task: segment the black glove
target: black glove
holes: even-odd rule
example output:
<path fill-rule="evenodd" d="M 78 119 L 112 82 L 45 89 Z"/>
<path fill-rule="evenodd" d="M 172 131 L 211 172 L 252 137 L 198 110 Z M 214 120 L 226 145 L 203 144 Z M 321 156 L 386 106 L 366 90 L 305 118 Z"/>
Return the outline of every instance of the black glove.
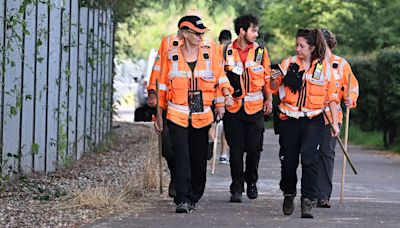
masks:
<path fill-rule="evenodd" d="M 234 91 L 232 95 L 234 97 L 240 97 L 242 94 L 242 89 L 240 81 L 240 78 L 241 76 L 237 74 L 232 72 L 233 71 L 227 71 L 226 74 L 230 83 L 231 86 L 233 87 Z"/>
<path fill-rule="evenodd" d="M 299 72 L 299 65 L 295 63 L 292 63 L 289 67 L 287 73 L 283 79 L 283 81 L 284 85 L 290 88 L 291 92 L 294 92 L 292 93 L 296 94 L 296 92 L 301 90 L 303 80 L 302 79 L 303 75 L 305 71 L 304 70 Z"/>
<path fill-rule="evenodd" d="M 148 122 L 152 121 L 152 116 L 156 114 L 156 108 L 149 107 L 146 103 L 145 105 L 136 109 L 135 112 L 134 121 L 137 122 Z"/>

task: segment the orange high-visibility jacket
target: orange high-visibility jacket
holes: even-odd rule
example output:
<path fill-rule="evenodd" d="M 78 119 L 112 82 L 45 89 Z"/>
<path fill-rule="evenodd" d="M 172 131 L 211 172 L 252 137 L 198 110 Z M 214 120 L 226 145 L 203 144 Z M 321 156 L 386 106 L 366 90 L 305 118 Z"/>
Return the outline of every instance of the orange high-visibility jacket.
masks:
<path fill-rule="evenodd" d="M 154 64 L 149 81 L 149 84 L 147 88 L 148 91 L 156 91 L 156 79 L 160 79 L 161 71 L 162 61 L 168 55 L 168 51 L 174 46 L 177 46 L 183 41 L 179 39 L 178 38 L 176 34 L 173 35 L 170 35 L 163 38 L 160 45 Z M 167 86 L 168 85 L 159 83 L 159 96 L 161 100 L 165 99 L 166 94 L 167 90 Z M 164 109 L 165 111 L 166 107 L 166 103 L 161 104 L 160 102 L 160 108 Z"/>
<path fill-rule="evenodd" d="M 226 88 L 230 91 L 233 90 L 230 85 L 228 80 L 224 73 L 221 57 L 218 53 L 215 45 L 210 45 L 203 41 L 200 47 L 197 62 L 193 74 L 184 57 L 181 51 L 182 42 L 176 47 L 172 47 L 166 56 L 162 60 L 160 79 L 160 84 L 165 84 L 167 88 L 167 93 L 164 98 L 160 96 L 160 105 L 167 107 L 167 119 L 178 125 L 185 127 L 189 127 L 189 118 L 191 119 L 191 123 L 194 128 L 199 128 L 204 127 L 212 123 L 214 119 L 211 108 L 212 102 L 215 99 L 217 107 L 224 106 L 224 97 L 222 93 L 222 88 Z M 188 90 L 201 90 L 204 108 L 204 111 L 199 113 L 190 113 L 188 103 Z"/>
<path fill-rule="evenodd" d="M 250 115 L 258 112 L 262 110 L 264 101 L 264 92 L 266 97 L 271 90 L 263 90 L 270 87 L 268 85 L 271 71 L 270 66 L 270 61 L 267 50 L 264 47 L 262 58 L 256 60 L 257 55 L 256 51 L 259 46 L 256 42 L 249 51 L 244 66 L 241 60 L 237 49 L 233 48 L 233 44 L 236 40 L 229 44 L 226 49 L 226 59 L 224 59 L 224 67 L 225 71 L 234 71 L 239 72 L 234 68 L 238 68 L 243 72 L 241 76 L 242 91 L 242 96 L 234 98 L 234 104 L 225 108 L 231 113 L 237 113 L 243 104 L 246 113 Z"/>
<path fill-rule="evenodd" d="M 148 91 L 156 91 L 156 79 L 159 79 L 161 74 L 162 66 L 163 62 L 161 61 L 168 58 L 168 52 L 174 47 L 176 47 L 183 44 L 183 39 L 179 39 L 179 37 L 175 34 L 164 37 L 162 40 L 156 57 L 149 81 L 149 84 L 147 88 Z M 159 83 L 159 96 L 160 100 L 165 100 L 165 98 L 167 90 L 167 85 L 162 83 Z M 207 38 L 204 38 L 203 43 L 205 46 L 209 46 L 211 47 L 215 45 L 215 43 L 211 40 Z M 165 110 L 166 110 L 167 106 L 165 102 L 164 103 L 160 103 L 160 107 Z"/>
<path fill-rule="evenodd" d="M 322 62 L 322 71 L 318 79 L 313 78 L 313 73 L 319 60 L 314 60 L 308 71 L 303 74 L 303 85 L 301 90 L 294 94 L 282 81 L 283 77 L 277 78 L 278 89 L 273 92 L 278 95 L 281 101 L 279 108 L 280 112 L 284 115 L 295 118 L 306 117 L 313 117 L 322 113 L 323 108 L 331 101 L 339 102 L 337 89 L 335 85 L 335 81 L 332 78 L 333 72 L 326 60 Z M 295 55 L 282 61 L 281 67 L 285 76 L 291 63 L 297 63 L 300 67 L 299 71 L 305 70 L 301 62 Z"/>
<path fill-rule="evenodd" d="M 339 101 L 343 99 L 343 100 L 347 98 L 348 92 L 349 91 L 348 84 L 348 79 L 351 78 L 350 83 L 350 92 L 349 97 L 353 100 L 353 104 L 349 108 L 355 108 L 357 104 L 357 100 L 359 95 L 359 88 L 358 81 L 354 75 L 351 69 L 350 65 L 345 58 L 333 54 L 328 61 L 333 70 L 333 74 L 335 82 L 338 92 L 338 97 Z M 338 104 L 338 122 L 342 124 L 343 116 L 342 108 Z M 326 111 L 332 123 L 332 119 L 329 107 L 326 107 Z M 327 120 L 325 124 L 328 124 Z"/>

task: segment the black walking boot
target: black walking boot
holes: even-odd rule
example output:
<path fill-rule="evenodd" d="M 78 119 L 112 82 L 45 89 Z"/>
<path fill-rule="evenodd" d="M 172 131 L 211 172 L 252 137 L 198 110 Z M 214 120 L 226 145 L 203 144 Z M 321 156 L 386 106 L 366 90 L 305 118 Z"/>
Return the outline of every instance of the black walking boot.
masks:
<path fill-rule="evenodd" d="M 256 199 L 258 196 L 258 192 L 257 188 L 256 183 L 249 183 L 251 184 L 247 184 L 247 190 L 246 192 L 249 199 Z"/>
<path fill-rule="evenodd" d="M 294 207 L 294 201 L 296 194 L 296 192 L 292 194 L 284 194 L 283 209 L 283 213 L 286 215 L 291 215 L 293 213 Z"/>
<path fill-rule="evenodd" d="M 318 200 L 318 204 L 317 207 L 322 208 L 331 208 L 331 204 L 329 200 L 330 199 L 321 199 L 323 200 Z"/>
<path fill-rule="evenodd" d="M 230 202 L 232 202 L 241 203 L 242 201 L 242 193 L 234 192 L 236 193 L 232 193 L 230 198 Z"/>
<path fill-rule="evenodd" d="M 189 213 L 191 209 L 189 203 L 185 202 L 183 202 L 179 203 L 176 207 L 176 213 Z"/>
<path fill-rule="evenodd" d="M 301 218 L 313 218 L 313 216 L 311 212 L 311 210 L 313 206 L 314 202 L 311 200 L 307 198 L 302 198 L 301 203 Z"/>

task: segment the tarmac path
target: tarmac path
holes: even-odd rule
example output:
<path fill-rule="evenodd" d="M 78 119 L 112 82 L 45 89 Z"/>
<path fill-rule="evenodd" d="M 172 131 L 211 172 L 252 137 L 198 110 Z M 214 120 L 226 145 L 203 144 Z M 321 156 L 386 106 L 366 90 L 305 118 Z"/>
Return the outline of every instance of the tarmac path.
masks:
<path fill-rule="evenodd" d="M 242 203 L 229 203 L 230 170 L 228 165 L 217 164 L 215 174 L 210 176 L 210 164 L 208 168 L 207 184 L 203 198 L 199 201 L 199 211 L 188 214 L 176 214 L 172 199 L 165 197 L 161 197 L 158 206 L 137 214 L 119 216 L 101 219 L 87 226 L 92 228 L 115 227 L 239 227 L 360 227 L 364 228 L 371 227 L 400 227 L 400 156 L 385 152 L 366 149 L 355 146 L 349 146 L 350 156 L 358 172 L 358 176 L 353 174 L 351 168 L 347 165 L 344 203 L 340 205 L 339 200 L 342 163 L 342 153 L 337 145 L 333 192 L 331 201 L 332 205 L 331 209 L 313 208 L 314 219 L 300 219 L 300 193 L 295 200 L 295 212 L 290 216 L 285 216 L 282 212 L 283 197 L 279 187 L 280 172 L 278 136 L 274 135 L 273 130 L 267 129 L 265 133 L 263 151 L 261 156 L 258 187 L 260 196 L 254 200 L 249 200 L 244 192 Z M 297 184 L 298 194 L 300 191 L 300 183 Z M 297 173 L 301 176 L 301 165 Z"/>

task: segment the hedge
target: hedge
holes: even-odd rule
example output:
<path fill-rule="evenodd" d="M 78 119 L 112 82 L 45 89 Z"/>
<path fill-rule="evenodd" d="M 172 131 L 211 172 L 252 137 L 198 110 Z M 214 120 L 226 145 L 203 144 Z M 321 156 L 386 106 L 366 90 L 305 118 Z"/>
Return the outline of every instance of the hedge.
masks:
<path fill-rule="evenodd" d="M 400 50 L 383 50 L 375 56 L 367 57 L 357 57 L 350 60 L 351 67 L 359 82 L 360 90 L 360 94 L 357 108 L 352 113 L 352 121 L 356 122 L 362 129 L 367 131 L 378 130 L 383 132 L 383 138 L 385 147 L 392 145 L 400 142 L 400 67 Z"/>

